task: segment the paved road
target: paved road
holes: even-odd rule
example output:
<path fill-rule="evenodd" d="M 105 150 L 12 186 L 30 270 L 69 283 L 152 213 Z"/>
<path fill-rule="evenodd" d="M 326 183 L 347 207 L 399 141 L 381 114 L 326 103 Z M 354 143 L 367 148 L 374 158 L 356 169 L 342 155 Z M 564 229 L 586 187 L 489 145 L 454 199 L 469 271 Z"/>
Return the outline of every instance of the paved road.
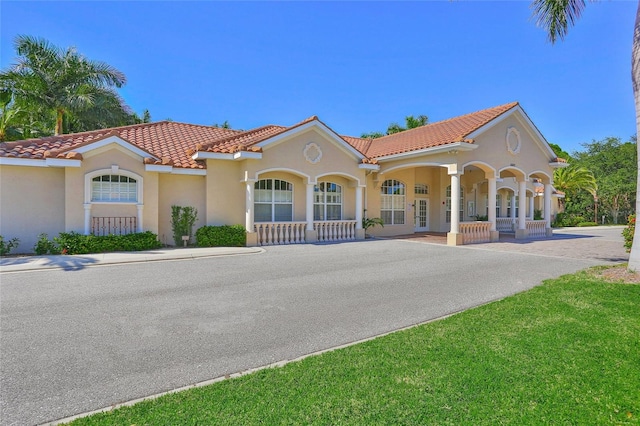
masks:
<path fill-rule="evenodd" d="M 548 257 L 542 262 L 535 261 L 537 254 L 490 250 L 480 246 L 459 248 L 395 240 L 379 240 L 341 244 L 273 247 L 258 255 L 88 267 L 71 271 L 57 270 L 4 273 L 0 275 L 0 423 L 22 425 L 46 422 L 255 367 L 292 358 L 432 319 L 528 289 L 551 277 L 603 263 L 602 259 Z M 600 237 L 572 239 L 574 247 L 596 245 Z"/>

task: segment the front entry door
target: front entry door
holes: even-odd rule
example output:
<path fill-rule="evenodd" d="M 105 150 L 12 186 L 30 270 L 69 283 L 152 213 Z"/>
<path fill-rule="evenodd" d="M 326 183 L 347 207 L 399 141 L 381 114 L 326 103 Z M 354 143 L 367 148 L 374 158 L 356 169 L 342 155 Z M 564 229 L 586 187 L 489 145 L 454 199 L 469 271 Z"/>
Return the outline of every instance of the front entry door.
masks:
<path fill-rule="evenodd" d="M 429 207 L 429 199 L 415 199 L 415 231 L 420 232 L 429 231 L 429 219 L 428 215 Z"/>

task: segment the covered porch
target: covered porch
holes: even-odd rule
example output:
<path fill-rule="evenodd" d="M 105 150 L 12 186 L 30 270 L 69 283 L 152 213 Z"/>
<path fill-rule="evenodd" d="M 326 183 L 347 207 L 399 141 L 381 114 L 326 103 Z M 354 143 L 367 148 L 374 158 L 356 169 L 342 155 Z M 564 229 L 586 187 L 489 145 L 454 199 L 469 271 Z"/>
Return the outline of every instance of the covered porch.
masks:
<path fill-rule="evenodd" d="M 319 242 L 337 242 L 364 239 L 364 231 L 362 224 L 364 205 L 364 187 L 357 177 L 339 173 L 311 177 L 302 173 L 289 170 L 285 171 L 270 170 L 259 174 L 256 179 L 248 179 L 244 182 L 245 190 L 245 226 L 247 230 L 247 246 L 256 246 L 296 244 Z"/>

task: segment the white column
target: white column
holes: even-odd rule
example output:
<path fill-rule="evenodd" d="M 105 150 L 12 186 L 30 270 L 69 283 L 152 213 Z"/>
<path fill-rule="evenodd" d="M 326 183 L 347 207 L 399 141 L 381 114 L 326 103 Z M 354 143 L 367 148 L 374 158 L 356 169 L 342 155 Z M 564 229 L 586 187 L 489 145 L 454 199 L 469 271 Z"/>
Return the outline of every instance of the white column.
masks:
<path fill-rule="evenodd" d="M 90 203 L 85 203 L 84 206 L 84 235 L 89 235 L 91 231 L 90 226 L 91 226 L 90 221 L 91 223 L 91 210 L 92 204 Z"/>
<path fill-rule="evenodd" d="M 497 197 L 496 184 L 496 177 L 488 179 L 488 220 L 491 224 L 491 231 L 496 231 L 496 201 Z"/>
<path fill-rule="evenodd" d="M 511 209 L 510 214 L 510 218 L 513 220 L 511 221 L 515 221 L 516 215 L 516 199 L 515 190 L 512 194 L 510 202 Z"/>
<path fill-rule="evenodd" d="M 522 230 L 526 229 L 526 182 L 527 181 L 523 180 L 519 182 L 519 204 L 518 209 L 519 207 L 518 224 L 518 229 Z"/>
<path fill-rule="evenodd" d="M 254 188 L 255 186 L 253 181 L 246 181 L 245 202 L 245 227 L 247 232 L 254 232 Z"/>
<path fill-rule="evenodd" d="M 459 233 L 459 225 L 460 219 L 459 215 L 460 207 L 460 174 L 450 174 L 451 186 L 451 225 L 450 232 L 454 234 Z"/>
<path fill-rule="evenodd" d="M 356 190 L 355 206 L 356 212 L 355 216 L 356 222 L 356 229 L 362 229 L 363 209 L 363 187 L 357 185 Z"/>
<path fill-rule="evenodd" d="M 143 232 L 143 204 L 138 204 L 136 205 L 137 209 L 137 232 Z"/>
<path fill-rule="evenodd" d="M 545 184 L 544 191 L 544 218 L 546 222 L 546 228 L 551 228 L 551 200 L 552 184 Z"/>
<path fill-rule="evenodd" d="M 306 231 L 313 231 L 314 211 L 313 209 L 314 205 L 313 201 L 314 192 L 314 188 L 315 184 L 307 184 L 306 193 Z"/>
<path fill-rule="evenodd" d="M 533 196 L 529 198 L 529 209 L 530 219 L 533 220 L 535 215 L 534 214 L 535 207 L 534 205 L 535 195 L 533 195 Z"/>

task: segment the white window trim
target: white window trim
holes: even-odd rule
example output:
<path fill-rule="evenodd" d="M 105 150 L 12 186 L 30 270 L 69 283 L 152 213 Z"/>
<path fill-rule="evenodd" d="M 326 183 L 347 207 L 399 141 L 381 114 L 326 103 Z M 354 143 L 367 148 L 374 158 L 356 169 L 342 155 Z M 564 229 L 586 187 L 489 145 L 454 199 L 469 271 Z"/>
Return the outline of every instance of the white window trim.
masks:
<path fill-rule="evenodd" d="M 272 197 L 272 201 L 268 202 L 270 203 L 255 201 L 255 194 L 253 203 L 254 209 L 254 223 L 287 223 L 287 221 L 275 221 L 275 210 L 273 206 L 276 204 L 282 205 L 287 203 L 277 202 L 273 201 L 273 195 Z M 271 204 L 271 221 L 259 221 L 255 220 L 255 208 L 256 204 Z M 274 178 L 267 178 L 263 179 L 259 179 L 253 183 L 254 187 L 254 194 L 259 189 L 255 189 L 255 185 L 262 181 L 266 181 L 270 180 L 273 181 L 277 180 L 285 182 L 290 185 L 292 189 L 291 191 L 292 195 L 291 200 L 291 221 L 294 221 L 295 215 L 295 185 L 291 182 L 284 179 Z M 275 186 L 276 185 L 272 184 L 272 195 L 275 190 Z"/>
<path fill-rule="evenodd" d="M 391 211 L 391 222 L 383 224 L 386 226 L 392 226 L 397 225 L 401 226 L 406 225 L 407 221 L 406 209 L 407 191 L 407 185 L 403 182 L 399 180 L 395 179 L 387 179 L 381 184 L 380 189 L 380 195 L 382 201 L 382 197 L 387 196 L 391 197 L 391 209 L 386 209 L 380 208 L 381 216 L 382 218 L 382 211 Z M 382 189 L 385 187 L 385 183 L 390 181 L 398 183 L 402 185 L 404 189 L 404 195 L 382 193 Z M 402 209 L 394 209 L 393 197 L 401 197 L 404 199 L 402 205 Z M 394 223 L 395 221 L 396 212 L 402 212 L 403 216 L 403 224 L 398 224 Z"/>
<path fill-rule="evenodd" d="M 325 191 L 321 192 L 318 188 L 318 192 L 323 194 L 323 203 L 317 203 L 314 197 L 314 221 L 328 221 L 327 216 L 327 206 L 329 205 L 334 206 L 339 204 L 335 203 L 327 203 L 326 198 L 326 185 L 329 184 L 335 185 L 340 188 L 340 215 L 340 219 L 336 219 L 339 220 L 343 220 L 344 214 L 344 198 L 345 194 L 343 185 L 340 185 L 334 182 L 328 181 L 318 181 L 314 187 L 314 194 L 315 196 L 315 187 L 319 188 L 320 184 L 325 183 Z M 315 205 L 319 205 L 323 207 L 325 220 L 315 219 Z M 333 219 L 331 220 L 337 220 Z"/>
<path fill-rule="evenodd" d="M 430 191 L 429 185 L 421 183 L 415 183 L 414 186 L 414 195 L 422 197 L 427 196 L 429 195 Z M 425 188 L 426 192 L 425 193 L 417 192 L 416 189 L 417 186 L 421 186 Z"/>
<path fill-rule="evenodd" d="M 98 204 L 115 205 L 119 204 L 126 205 L 143 205 L 143 177 L 133 172 L 117 168 L 110 168 L 108 169 L 101 169 L 85 174 L 85 193 L 84 200 L 85 204 Z M 93 178 L 103 175 L 120 175 L 129 177 L 135 179 L 137 184 L 137 192 L 136 201 L 92 201 L 92 182 Z"/>

